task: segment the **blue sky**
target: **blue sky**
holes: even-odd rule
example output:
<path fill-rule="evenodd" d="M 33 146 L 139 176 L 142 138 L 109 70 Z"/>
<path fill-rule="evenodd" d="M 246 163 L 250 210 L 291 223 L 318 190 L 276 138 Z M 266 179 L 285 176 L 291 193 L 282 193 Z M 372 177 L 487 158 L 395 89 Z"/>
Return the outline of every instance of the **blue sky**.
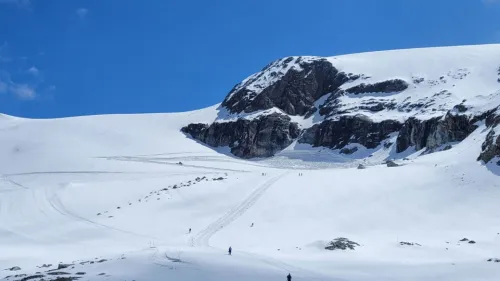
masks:
<path fill-rule="evenodd" d="M 150 0 L 146 1 L 118 0 L 73 1 L 63 0 L 0 0 L 0 112 L 22 117 L 45 118 L 95 114 L 187 111 L 204 107 L 220 102 L 235 84 L 277 58 L 292 55 L 333 55 L 378 50 L 449 45 L 500 43 L 500 0 L 321 0 L 301 1 L 297 0 L 199 1 Z"/>

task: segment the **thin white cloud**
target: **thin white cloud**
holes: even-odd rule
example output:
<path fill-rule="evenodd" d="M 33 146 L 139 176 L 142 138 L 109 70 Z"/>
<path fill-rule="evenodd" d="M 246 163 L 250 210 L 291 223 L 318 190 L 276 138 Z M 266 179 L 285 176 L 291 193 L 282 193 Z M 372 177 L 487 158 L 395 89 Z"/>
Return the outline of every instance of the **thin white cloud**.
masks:
<path fill-rule="evenodd" d="M 0 0 L 0 4 L 6 4 L 15 5 L 19 7 L 20 8 L 31 8 L 31 0 Z"/>
<path fill-rule="evenodd" d="M 37 96 L 36 83 L 17 83 L 13 81 L 9 73 L 5 71 L 0 70 L 0 94 L 10 94 L 15 96 L 20 99 L 25 100 L 34 100 Z"/>
<path fill-rule="evenodd" d="M 25 84 L 18 84 L 12 83 L 9 88 L 10 93 L 11 92 L 19 98 L 26 100 L 31 100 L 35 98 L 36 97 L 36 93 L 35 88 L 29 85 Z"/>
<path fill-rule="evenodd" d="M 28 73 L 32 74 L 34 76 L 38 76 L 39 72 L 39 70 L 35 67 L 34 66 L 32 67 L 29 69 L 28 68 Z"/>
<path fill-rule="evenodd" d="M 8 47 L 8 46 L 7 42 L 4 42 L 0 47 L 0 63 L 3 62 L 9 62 L 11 59 L 9 57 L 5 56 L 6 51 Z M 0 0 L 1 1 L 3 0 Z"/>
<path fill-rule="evenodd" d="M 2 93 L 2 94 L 7 92 L 8 90 L 8 84 L 4 82 L 0 81 L 0 93 Z"/>
<path fill-rule="evenodd" d="M 80 8 L 76 10 L 77 15 L 78 15 L 81 20 L 85 19 L 89 11 L 87 10 L 89 9 L 84 8 Z"/>
<path fill-rule="evenodd" d="M 0 47 L 0 94 L 12 95 L 22 100 L 34 100 L 37 96 L 37 89 L 41 82 L 43 82 L 43 78 L 38 68 L 33 66 L 28 69 L 21 76 L 16 78 L 23 79 L 20 81 L 12 76 L 10 70 L 18 67 L 19 60 L 23 61 L 23 64 L 27 59 L 20 58 L 15 60 L 8 56 L 8 43 L 3 43 Z M 0 0 L 0 3 L 6 3 L 6 0 Z M 30 74 L 29 76 L 25 74 Z"/>

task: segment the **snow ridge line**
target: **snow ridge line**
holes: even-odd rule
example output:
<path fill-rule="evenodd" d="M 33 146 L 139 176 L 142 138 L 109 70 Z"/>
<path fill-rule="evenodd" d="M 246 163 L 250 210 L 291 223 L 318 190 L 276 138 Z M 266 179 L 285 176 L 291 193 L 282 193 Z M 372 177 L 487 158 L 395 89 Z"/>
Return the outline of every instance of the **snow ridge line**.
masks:
<path fill-rule="evenodd" d="M 191 246 L 201 246 L 210 247 L 209 242 L 210 238 L 215 234 L 221 229 L 226 226 L 230 224 L 235 220 L 242 215 L 257 202 L 260 198 L 270 187 L 287 173 L 283 173 L 279 175 L 274 177 L 267 181 L 255 190 L 242 202 L 237 206 L 233 208 L 217 220 L 209 225 L 209 226 L 197 234 L 191 241 Z"/>

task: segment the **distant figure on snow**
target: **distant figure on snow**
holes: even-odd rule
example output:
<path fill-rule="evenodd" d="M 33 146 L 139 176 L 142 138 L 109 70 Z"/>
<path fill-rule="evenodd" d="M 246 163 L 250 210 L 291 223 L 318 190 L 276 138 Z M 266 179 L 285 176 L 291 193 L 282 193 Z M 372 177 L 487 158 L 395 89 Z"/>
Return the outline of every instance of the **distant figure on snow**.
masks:
<path fill-rule="evenodd" d="M 228 252 L 230 256 L 232 253 L 232 249 L 230 245 Z"/>
<path fill-rule="evenodd" d="M 250 227 L 253 227 L 254 225 L 254 223 L 252 223 Z"/>
<path fill-rule="evenodd" d="M 189 233 L 191 233 L 191 228 L 189 228 Z"/>
<path fill-rule="evenodd" d="M 291 274 L 290 276 L 290 272 L 287 276 L 287 281 L 291 281 L 292 279 Z"/>

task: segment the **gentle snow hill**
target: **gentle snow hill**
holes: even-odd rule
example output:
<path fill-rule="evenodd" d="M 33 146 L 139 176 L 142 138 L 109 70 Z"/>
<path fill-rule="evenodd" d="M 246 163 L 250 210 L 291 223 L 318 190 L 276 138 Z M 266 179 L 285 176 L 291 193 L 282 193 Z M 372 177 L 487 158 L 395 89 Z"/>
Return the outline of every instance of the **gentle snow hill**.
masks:
<path fill-rule="evenodd" d="M 186 136 L 180 129 L 191 123 L 211 123 L 228 112 L 217 105 L 204 109 L 180 113 L 89 116 L 39 120 L 0 115 L 0 279 L 9 281 L 32 280 L 54 280 L 58 277 L 83 277 L 79 280 L 162 280 L 265 281 L 284 280 L 289 272 L 294 280 L 363 281 L 396 280 L 400 281 L 443 280 L 465 281 L 498 280 L 500 273 L 500 236 L 500 168 L 494 161 L 486 164 L 476 161 L 485 139 L 492 129 L 482 121 L 463 141 L 451 143 L 451 149 L 423 155 L 413 147 L 397 154 L 395 144 L 368 149 L 357 143 L 350 143 L 347 148 L 359 148 L 353 155 L 343 155 L 329 148 L 311 147 L 295 140 L 275 156 L 266 159 L 244 160 L 229 155 L 228 147 L 211 148 Z M 432 79 L 454 64 L 453 54 L 458 56 L 471 74 L 454 82 L 463 92 L 457 91 L 441 104 L 447 105 L 467 94 L 479 106 L 490 106 L 474 96 L 494 94 L 494 77 L 485 73 L 495 65 L 490 59 L 497 54 L 498 45 L 410 50 L 332 57 L 343 71 L 362 72 L 371 76 L 372 82 L 397 75 L 390 70 L 396 65 L 409 71 L 397 74 L 405 79 L 421 73 L 425 66 L 426 79 Z M 353 250 L 324 250 L 327 243 L 341 236 L 360 244 Z M 480 82 L 484 93 L 470 93 L 460 84 L 463 79 Z M 430 67 L 419 60 L 431 61 L 435 52 L 444 57 Z M 382 163 L 391 157 L 401 166 L 389 167 Z M 418 88 L 448 87 L 452 82 Z M 389 135 L 387 142 L 396 142 L 397 132 Z M 226 254 L 229 246 L 233 247 L 233 256 Z M 364 163 L 367 169 L 357 169 L 358 163 Z M 376 64 L 385 72 L 378 74 Z M 58 270 L 59 264 L 70 264 Z"/>

